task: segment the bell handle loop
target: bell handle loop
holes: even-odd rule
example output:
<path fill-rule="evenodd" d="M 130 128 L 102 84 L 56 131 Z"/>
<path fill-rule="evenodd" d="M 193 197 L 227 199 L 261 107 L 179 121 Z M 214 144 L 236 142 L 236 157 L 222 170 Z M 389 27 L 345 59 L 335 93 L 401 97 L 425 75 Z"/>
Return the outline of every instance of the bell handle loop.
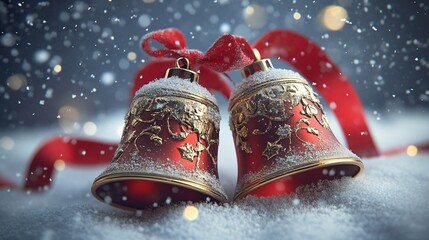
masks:
<path fill-rule="evenodd" d="M 253 48 L 252 49 L 255 59 L 255 61 L 260 61 L 261 59 L 261 55 L 259 51 L 257 50 L 259 49 Z"/>
<path fill-rule="evenodd" d="M 188 79 L 192 82 L 199 82 L 199 77 L 198 73 L 189 69 L 190 65 L 190 62 L 188 58 L 184 57 L 180 57 L 176 59 L 176 67 L 172 68 L 168 68 L 166 72 L 165 73 L 165 78 L 170 78 L 168 77 L 176 76 L 184 79 Z"/>
<path fill-rule="evenodd" d="M 252 50 L 254 57 L 255 60 L 249 65 L 243 68 L 241 72 L 242 77 L 244 78 L 248 77 L 253 74 L 260 71 L 266 71 L 271 68 L 273 68 L 273 66 L 270 60 L 270 59 L 267 58 L 261 59 L 261 55 L 258 49 L 256 48 L 252 48 Z"/>
<path fill-rule="evenodd" d="M 176 64 L 177 68 L 179 68 L 188 69 L 189 71 L 190 64 L 188 59 L 184 57 L 180 57 L 176 60 Z"/>

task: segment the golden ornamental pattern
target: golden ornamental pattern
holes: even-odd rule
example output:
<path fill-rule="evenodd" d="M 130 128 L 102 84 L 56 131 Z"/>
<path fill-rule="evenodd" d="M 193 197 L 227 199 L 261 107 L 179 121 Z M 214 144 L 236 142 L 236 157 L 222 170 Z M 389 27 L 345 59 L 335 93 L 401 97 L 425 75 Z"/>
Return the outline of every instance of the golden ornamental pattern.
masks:
<path fill-rule="evenodd" d="M 216 167 L 218 159 L 210 153 L 210 147 L 214 144 L 218 144 L 218 139 L 212 139 L 211 137 L 214 131 L 219 131 L 208 114 L 210 106 L 197 101 L 181 97 L 171 96 L 166 97 L 154 96 L 153 97 L 145 95 L 135 99 L 130 109 L 125 118 L 125 124 L 121 142 L 116 151 L 114 156 L 113 161 L 117 161 L 131 143 L 134 144 L 135 149 L 139 150 L 138 139 L 147 136 L 154 146 L 161 146 L 165 141 L 159 134 L 162 128 L 166 127 L 171 139 L 179 141 L 184 140 L 191 134 L 196 134 L 198 143 L 194 146 L 188 142 L 177 148 L 177 150 L 182 158 L 195 163 L 196 170 L 199 171 L 200 157 L 202 152 L 206 151 L 211 160 Z M 150 126 L 138 131 L 137 133 L 136 126 L 143 123 Z M 172 126 L 172 120 L 179 125 L 180 131 L 173 131 Z M 167 122 L 166 126 L 157 125 L 157 120 L 165 120 Z M 142 119 L 142 116 L 151 116 L 147 119 Z"/>
<path fill-rule="evenodd" d="M 319 137 L 319 129 L 315 126 L 311 126 L 309 119 L 314 117 L 322 128 L 330 128 L 321 103 L 313 91 L 307 84 L 291 82 L 286 80 L 278 84 L 273 84 L 263 88 L 253 94 L 249 94 L 235 100 L 230 110 L 230 125 L 235 134 L 235 141 L 240 150 L 246 153 L 252 153 L 253 151 L 251 147 L 246 140 L 249 134 L 258 135 L 263 135 L 270 131 L 273 126 L 272 122 L 279 122 L 274 126 L 278 126 L 275 132 L 277 137 L 275 141 L 271 142 L 267 142 L 263 154 L 267 159 L 271 159 L 279 154 L 283 147 L 280 142 L 286 139 L 290 142 L 287 151 L 291 151 L 292 135 L 305 145 L 307 142 L 298 136 L 298 132 L 302 131 Z M 247 125 L 249 120 L 256 117 L 262 117 L 268 121 L 265 129 L 254 129 L 250 134 Z M 299 114 L 301 116 L 297 122 L 292 125 L 286 124 L 281 124 L 288 121 L 294 114 L 292 110 L 299 105 L 303 106 Z"/>

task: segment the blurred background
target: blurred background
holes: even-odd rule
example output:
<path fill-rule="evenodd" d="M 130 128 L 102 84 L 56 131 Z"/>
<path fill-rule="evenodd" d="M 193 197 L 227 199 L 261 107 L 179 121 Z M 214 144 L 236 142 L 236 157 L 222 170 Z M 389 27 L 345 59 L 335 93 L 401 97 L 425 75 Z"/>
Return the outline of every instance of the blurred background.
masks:
<path fill-rule="evenodd" d="M 427 31 L 429 4 L 422 1 L 372 1 L 368 0 L 310 1 L 234 1 L 230 0 L 194 1 L 140 0 L 121 1 L 116 0 L 78 1 L 19 1 L 11 0 L 0 2 L 0 132 L 12 132 L 18 129 L 38 127 L 55 127 L 61 132 L 94 135 L 97 130 L 96 122 L 108 117 L 110 113 L 119 110 L 127 111 L 130 85 L 137 70 L 150 58 L 141 51 L 140 38 L 148 32 L 164 28 L 175 27 L 187 34 L 188 47 L 205 51 L 222 33 L 230 33 L 246 37 L 252 43 L 269 29 L 286 28 L 303 34 L 322 46 L 350 79 L 356 88 L 368 113 L 378 119 L 392 118 L 410 111 L 427 114 L 429 109 L 429 31 Z M 0 134 L 0 148 L 10 150 L 13 140 L 5 134 Z M 241 78 L 237 71 L 230 75 L 238 82 Z M 285 68 L 285 64 L 276 61 L 276 67 Z M 220 103 L 225 107 L 226 101 L 219 96 Z"/>

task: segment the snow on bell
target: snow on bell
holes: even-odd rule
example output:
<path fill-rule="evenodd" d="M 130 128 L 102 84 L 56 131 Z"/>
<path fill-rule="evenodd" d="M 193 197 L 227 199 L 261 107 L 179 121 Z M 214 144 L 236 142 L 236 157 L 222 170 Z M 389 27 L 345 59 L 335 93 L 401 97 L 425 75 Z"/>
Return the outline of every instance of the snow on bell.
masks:
<path fill-rule="evenodd" d="M 220 184 L 217 169 L 217 154 L 219 139 L 219 125 L 220 119 L 219 110 L 213 95 L 209 93 L 207 89 L 198 84 L 198 73 L 189 70 L 189 61 L 185 58 L 178 58 L 176 68 L 167 69 L 166 77 L 152 82 L 144 86 L 137 92 L 126 116 L 122 138 L 111 163 L 103 173 L 95 179 L 92 188 L 92 193 L 98 200 L 119 208 L 131 210 L 140 209 L 184 201 L 226 201 L 226 196 Z"/>
<path fill-rule="evenodd" d="M 344 176 L 356 176 L 362 171 L 364 166 L 360 159 L 341 144 L 336 138 L 331 130 L 319 99 L 307 82 L 301 75 L 293 71 L 273 68 L 271 61 L 267 59 L 260 60 L 260 54 L 255 50 L 256 61 L 242 70 L 243 80 L 233 92 L 229 106 L 230 116 L 230 122 L 236 147 L 236 152 L 238 163 L 238 180 L 234 199 L 238 199 L 247 195 L 266 196 L 279 196 L 292 193 L 298 186 L 315 182 L 319 180 L 340 178 Z"/>

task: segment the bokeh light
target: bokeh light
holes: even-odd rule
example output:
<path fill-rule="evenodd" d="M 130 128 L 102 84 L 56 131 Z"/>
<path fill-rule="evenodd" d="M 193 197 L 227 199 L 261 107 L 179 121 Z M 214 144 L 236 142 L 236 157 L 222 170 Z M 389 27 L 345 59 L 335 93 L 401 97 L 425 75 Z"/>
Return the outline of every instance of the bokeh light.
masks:
<path fill-rule="evenodd" d="M 54 168 L 58 171 L 62 171 L 64 170 L 66 165 L 64 161 L 60 159 L 59 159 L 55 161 L 54 164 Z"/>
<path fill-rule="evenodd" d="M 346 9 L 340 6 L 336 5 L 331 5 L 326 7 L 322 10 L 320 14 L 320 18 L 322 26 L 328 30 L 332 31 L 336 31 L 341 30 L 344 26 L 346 22 L 346 20 L 348 16 Z"/>
<path fill-rule="evenodd" d="M 83 126 L 83 130 L 86 135 L 90 135 L 90 136 L 95 134 L 97 130 L 97 128 L 96 124 L 90 121 L 86 122 L 85 122 Z"/>
<path fill-rule="evenodd" d="M 254 4 L 252 4 L 244 8 L 244 19 L 247 25 L 251 28 L 255 29 L 259 29 L 265 26 L 267 22 L 267 16 L 266 12 L 264 8 L 258 5 Z"/>
<path fill-rule="evenodd" d="M 48 61 L 50 57 L 50 53 L 46 50 L 45 49 L 41 49 L 41 50 L 36 51 L 34 54 L 33 58 L 36 63 L 42 64 Z"/>
<path fill-rule="evenodd" d="M 9 33 L 6 33 L 0 37 L 0 41 L 1 45 L 2 45 L 6 47 L 10 47 L 14 46 L 17 40 L 17 36 L 13 34 Z"/>
<path fill-rule="evenodd" d="M 5 81 L 7 82 L 7 86 L 13 90 L 15 90 L 16 91 L 26 87 L 27 85 L 27 80 L 25 76 L 26 75 L 20 74 L 16 74 L 11 76 Z"/>
<path fill-rule="evenodd" d="M 9 151 L 13 149 L 15 145 L 15 141 L 11 138 L 7 136 L 4 136 L 0 138 L 0 144 L 1 148 L 5 149 L 3 150 L 7 150 Z"/>
<path fill-rule="evenodd" d="M 183 217 L 189 221 L 193 221 L 197 219 L 199 215 L 199 211 L 198 208 L 192 205 L 187 205 L 189 206 L 186 206 L 183 212 Z"/>
<path fill-rule="evenodd" d="M 100 78 L 102 84 L 108 86 L 113 84 L 114 83 L 115 83 L 116 76 L 114 72 L 111 72 L 110 71 L 102 73 L 101 77 Z"/>
<path fill-rule="evenodd" d="M 293 17 L 296 21 L 297 20 L 301 19 L 301 14 L 299 12 L 295 12 L 293 15 Z"/>
<path fill-rule="evenodd" d="M 141 27 L 145 28 L 149 26 L 151 24 L 151 20 L 150 16 L 146 14 L 142 14 L 138 19 L 138 23 Z"/>
<path fill-rule="evenodd" d="M 416 156 L 418 152 L 418 148 L 417 147 L 413 145 L 409 145 L 406 150 L 407 155 L 412 156 L 410 157 Z"/>
<path fill-rule="evenodd" d="M 56 73 L 60 73 L 62 70 L 62 66 L 58 64 L 54 66 L 54 72 Z"/>
<path fill-rule="evenodd" d="M 231 31 L 231 27 L 230 24 L 226 23 L 222 23 L 220 26 L 219 31 L 223 33 L 229 33 Z"/>
<path fill-rule="evenodd" d="M 73 132 L 76 128 L 78 121 L 80 118 L 80 114 L 79 110 L 72 106 L 66 105 L 61 107 L 58 111 L 58 119 L 60 127 L 67 133 Z"/>
<path fill-rule="evenodd" d="M 131 61 L 135 61 L 137 57 L 137 56 L 135 52 L 132 51 L 128 53 L 127 56 L 128 60 Z"/>

